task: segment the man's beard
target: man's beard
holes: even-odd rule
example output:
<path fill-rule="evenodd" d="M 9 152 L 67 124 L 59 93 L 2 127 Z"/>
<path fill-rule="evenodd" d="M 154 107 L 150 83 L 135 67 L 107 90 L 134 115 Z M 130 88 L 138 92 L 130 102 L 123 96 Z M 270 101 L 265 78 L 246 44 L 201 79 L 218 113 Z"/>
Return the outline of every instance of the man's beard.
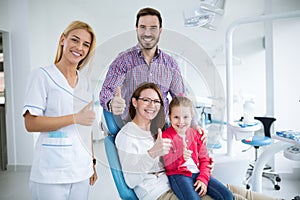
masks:
<path fill-rule="evenodd" d="M 138 37 L 138 40 L 142 48 L 143 49 L 148 50 L 152 50 L 150 49 L 156 48 L 157 43 L 158 45 L 159 37 L 155 40 L 155 37 L 154 40 L 151 41 L 151 43 L 147 42 L 143 40 L 143 36 L 142 38 L 140 37 Z M 152 37 L 151 37 L 152 39 L 154 38 Z"/>

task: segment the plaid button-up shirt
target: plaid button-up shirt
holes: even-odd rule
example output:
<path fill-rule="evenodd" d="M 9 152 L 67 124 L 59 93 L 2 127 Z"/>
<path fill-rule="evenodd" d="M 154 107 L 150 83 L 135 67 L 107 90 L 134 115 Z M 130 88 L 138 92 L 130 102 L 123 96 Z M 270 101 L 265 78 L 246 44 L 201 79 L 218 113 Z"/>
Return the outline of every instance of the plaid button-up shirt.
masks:
<path fill-rule="evenodd" d="M 169 93 L 172 97 L 185 94 L 184 84 L 179 67 L 176 61 L 169 55 L 157 48 L 156 54 L 150 63 L 150 65 L 147 64 L 143 56 L 139 45 L 137 45 L 119 54 L 117 58 L 111 63 L 102 87 L 100 94 L 100 103 L 103 108 L 107 110 L 107 104 L 115 95 L 117 86 L 121 86 L 121 93 L 126 102 L 126 109 L 122 116 L 123 120 L 128 114 L 128 110 L 131 96 L 138 85 L 144 82 L 152 82 L 158 85 L 163 95 L 166 115 L 169 103 L 168 96 Z"/>

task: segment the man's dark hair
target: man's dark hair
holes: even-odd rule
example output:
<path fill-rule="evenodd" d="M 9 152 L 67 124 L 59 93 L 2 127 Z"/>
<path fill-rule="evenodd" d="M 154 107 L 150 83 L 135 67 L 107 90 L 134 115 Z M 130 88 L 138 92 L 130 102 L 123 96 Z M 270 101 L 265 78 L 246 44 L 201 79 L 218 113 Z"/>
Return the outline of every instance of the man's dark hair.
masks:
<path fill-rule="evenodd" d="M 138 27 L 138 23 L 141 16 L 151 15 L 156 16 L 158 17 L 159 23 L 159 25 L 160 23 L 159 28 L 162 28 L 162 20 L 160 12 L 155 9 L 147 7 L 148 8 L 144 8 L 140 10 L 137 14 L 136 19 L 136 27 Z"/>

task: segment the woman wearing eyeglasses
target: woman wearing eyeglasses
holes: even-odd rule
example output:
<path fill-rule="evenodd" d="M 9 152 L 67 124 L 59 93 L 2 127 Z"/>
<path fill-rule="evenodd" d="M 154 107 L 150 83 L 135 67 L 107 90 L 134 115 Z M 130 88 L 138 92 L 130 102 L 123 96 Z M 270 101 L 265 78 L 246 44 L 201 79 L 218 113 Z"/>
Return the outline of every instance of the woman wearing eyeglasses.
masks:
<path fill-rule="evenodd" d="M 161 130 L 164 130 L 165 122 L 163 97 L 157 85 L 153 83 L 143 83 L 135 90 L 131 98 L 129 108 L 128 123 L 124 125 L 116 137 L 115 143 L 118 151 L 120 161 L 126 184 L 133 189 L 137 196 L 141 200 L 178 200 L 178 199 L 170 187 L 168 179 L 165 173 L 165 169 L 160 157 L 167 154 L 171 148 L 171 140 L 167 138 L 162 138 L 162 134 Z M 231 185 L 226 185 L 228 189 L 232 192 L 236 200 L 275 200 L 275 198 L 269 197 L 263 194 L 254 192 L 250 190 L 246 190 L 240 187 Z M 201 200 L 213 199 L 207 195 L 201 197 Z"/>
<path fill-rule="evenodd" d="M 157 85 L 153 83 L 143 83 L 135 90 L 131 98 L 129 109 L 128 123 L 121 129 L 117 136 L 115 141 L 119 156 L 125 180 L 128 186 L 134 190 L 138 198 L 144 200 L 152 200 L 156 199 L 163 200 L 177 200 L 176 196 L 170 188 L 167 176 L 164 171 L 164 167 L 161 161 L 160 157 L 168 153 L 171 146 L 171 141 L 168 139 L 163 139 L 161 135 L 162 133 L 158 129 L 164 129 L 165 123 L 164 107 L 162 94 Z"/>

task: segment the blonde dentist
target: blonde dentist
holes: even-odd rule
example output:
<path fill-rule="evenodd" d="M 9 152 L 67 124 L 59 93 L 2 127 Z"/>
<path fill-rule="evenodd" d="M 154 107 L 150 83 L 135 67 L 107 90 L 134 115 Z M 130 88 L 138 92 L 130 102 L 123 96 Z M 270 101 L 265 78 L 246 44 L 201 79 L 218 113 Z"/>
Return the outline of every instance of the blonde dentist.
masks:
<path fill-rule="evenodd" d="M 88 199 L 89 187 L 94 184 L 97 179 L 95 167 L 95 161 L 92 153 L 91 126 L 95 119 L 95 114 L 92 108 L 92 95 L 91 86 L 88 79 L 81 74 L 80 70 L 88 61 L 95 47 L 96 41 L 94 30 L 87 23 L 79 21 L 73 21 L 65 30 L 61 35 L 54 64 L 36 69 L 31 75 L 27 88 L 23 110 L 23 114 L 27 131 L 32 132 L 41 132 L 36 144 L 30 177 L 30 188 L 33 200 L 83 200 Z"/>

